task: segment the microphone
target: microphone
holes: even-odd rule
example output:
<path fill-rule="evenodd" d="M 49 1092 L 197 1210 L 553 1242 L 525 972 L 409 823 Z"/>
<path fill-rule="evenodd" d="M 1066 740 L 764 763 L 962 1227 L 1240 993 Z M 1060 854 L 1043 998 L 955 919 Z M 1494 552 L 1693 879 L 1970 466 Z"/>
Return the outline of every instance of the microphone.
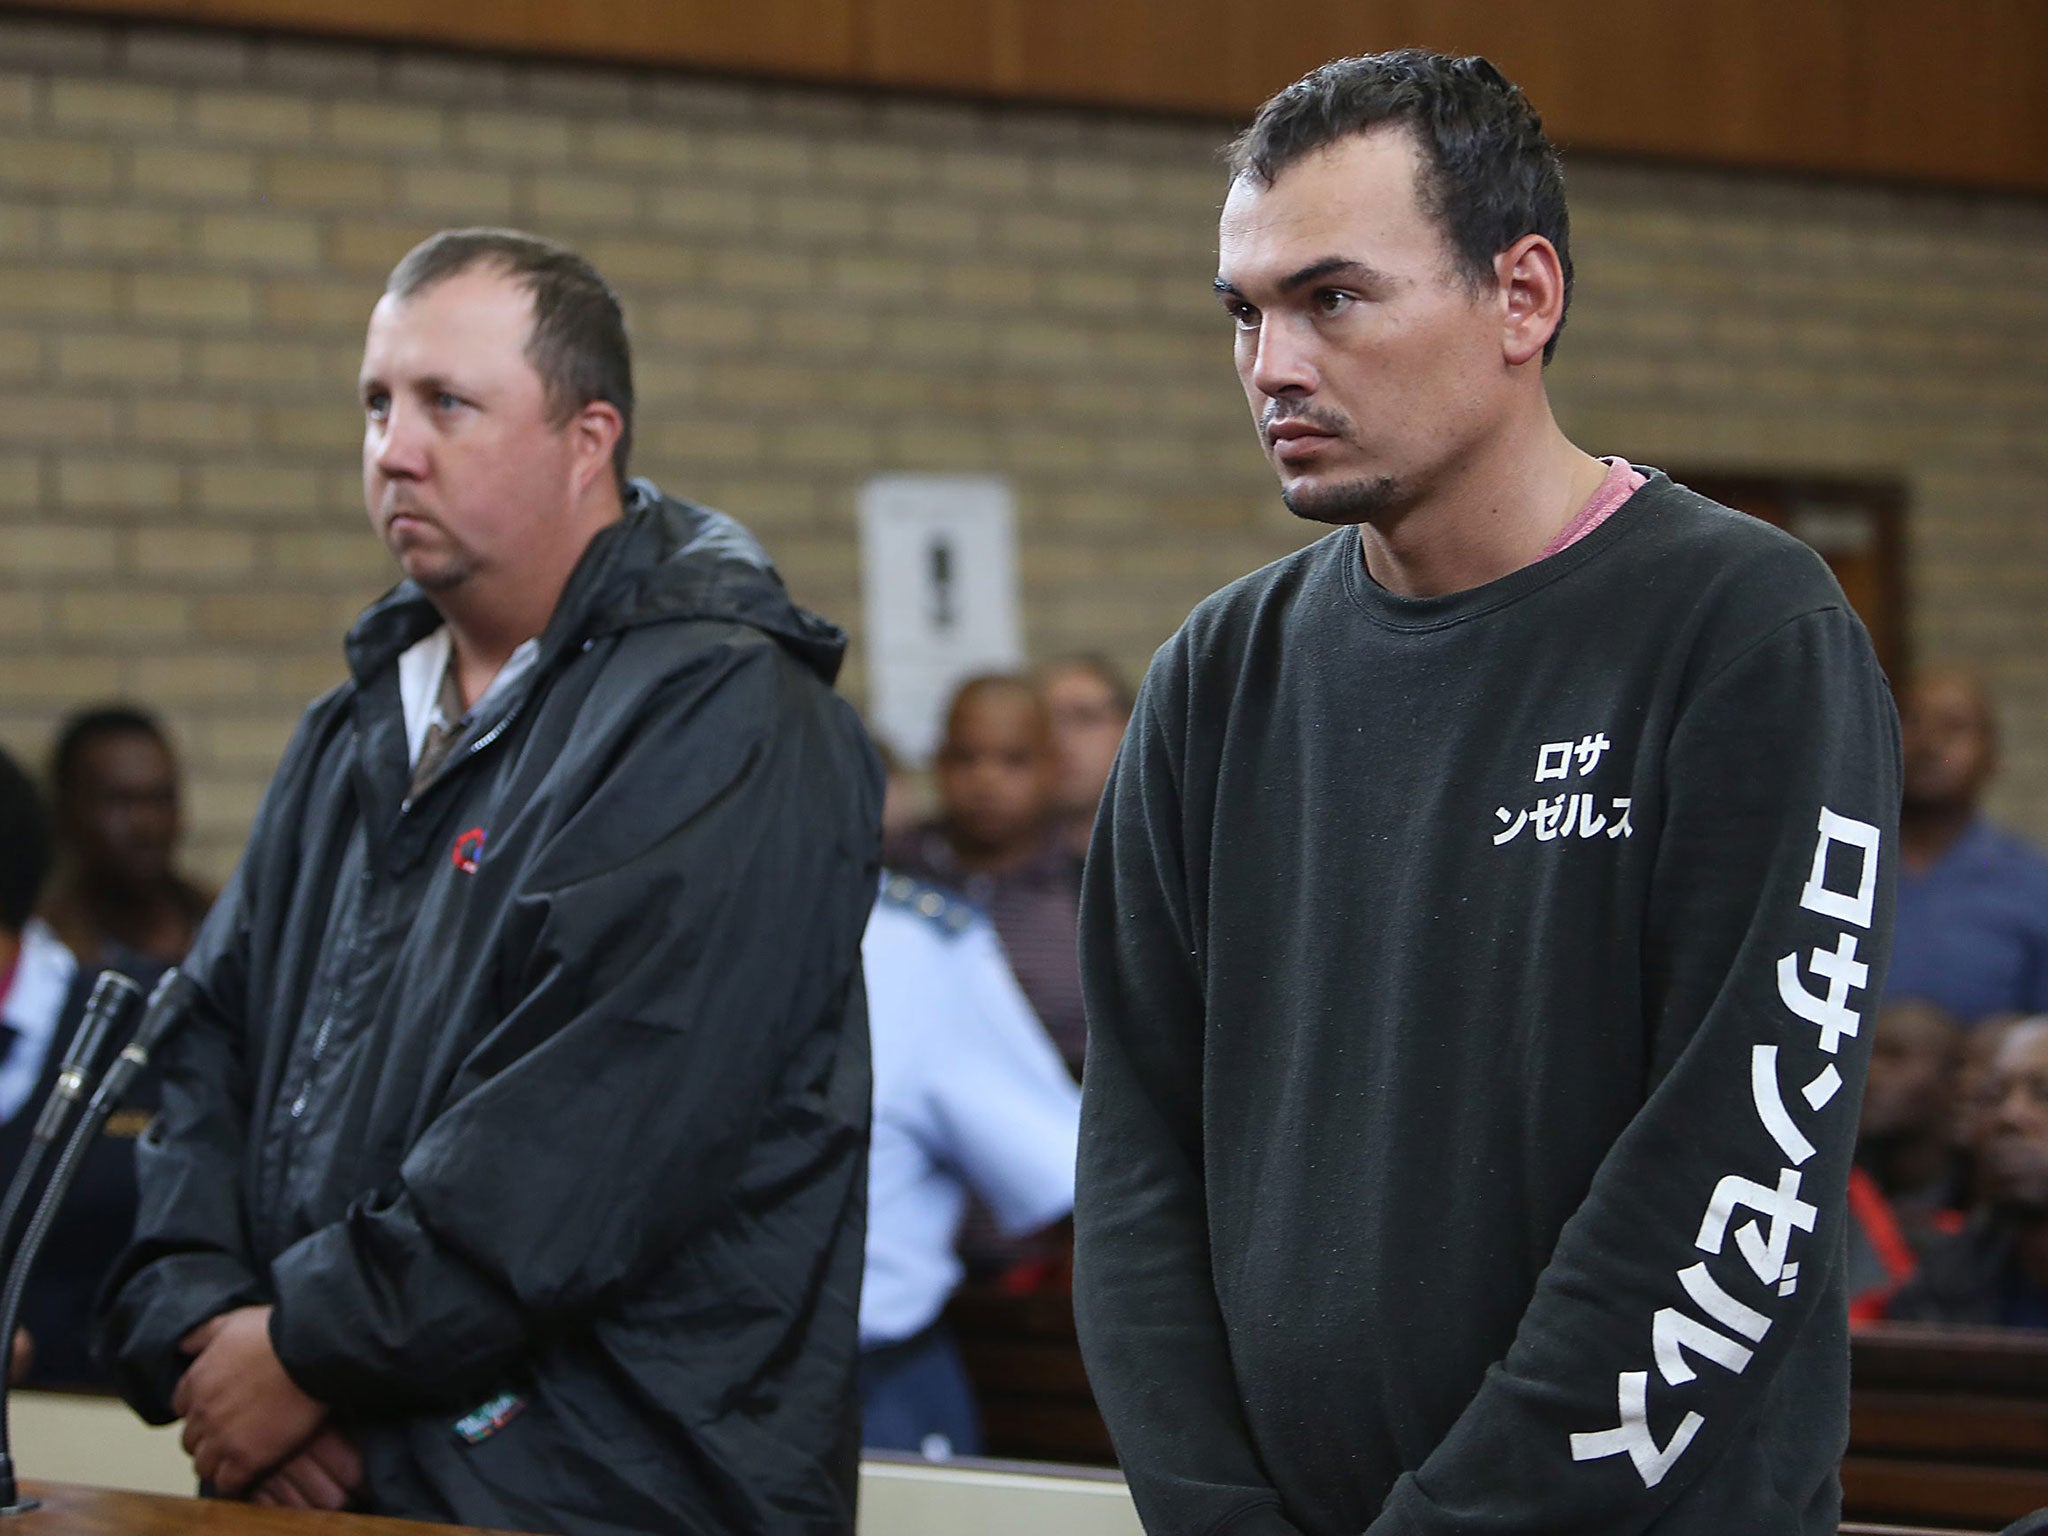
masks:
<path fill-rule="evenodd" d="M 10 1252 L 21 1208 L 36 1180 L 50 1145 L 56 1138 L 88 1083 L 103 1072 L 110 1043 L 126 1031 L 130 1017 L 142 999 L 141 989 L 131 978 L 109 969 L 99 975 L 79 1023 L 66 1048 L 54 1086 L 35 1121 L 28 1146 L 0 1205 L 0 1264 Z"/>
<path fill-rule="evenodd" d="M 29 1275 L 88 1147 L 163 1038 L 184 1019 L 197 993 L 197 985 L 174 968 L 166 973 L 151 993 L 131 1039 L 107 1069 L 65 1145 L 7 1270 L 4 1293 L 0 1293 L 0 1341 L 12 1341 Z M 7 1383 L 0 1373 L 0 1516 L 17 1515 L 39 1507 L 39 1501 L 20 1497 L 12 1455 L 7 1412 Z"/>
<path fill-rule="evenodd" d="M 133 1036 L 106 1071 L 88 1106 L 88 1116 L 104 1123 L 167 1034 L 184 1019 L 198 993 L 197 984 L 175 968 L 166 973 L 153 990 Z"/>
<path fill-rule="evenodd" d="M 45 1144 L 55 1139 L 68 1115 L 69 1106 L 77 1101 L 87 1084 L 104 1072 L 109 1046 L 125 1032 L 133 1010 L 142 1003 L 143 991 L 133 980 L 118 971 L 106 970 L 99 975 L 80 1023 L 64 1056 L 55 1087 L 35 1126 L 32 1138 Z"/>

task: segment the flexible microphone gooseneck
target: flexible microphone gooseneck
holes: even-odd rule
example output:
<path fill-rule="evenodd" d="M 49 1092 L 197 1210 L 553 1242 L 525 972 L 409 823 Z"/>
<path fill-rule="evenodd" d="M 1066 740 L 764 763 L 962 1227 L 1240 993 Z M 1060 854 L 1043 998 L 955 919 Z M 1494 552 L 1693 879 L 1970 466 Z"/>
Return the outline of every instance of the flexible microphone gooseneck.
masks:
<path fill-rule="evenodd" d="M 132 1014 L 142 1001 L 142 990 L 131 978 L 109 969 L 100 973 L 79 1023 L 68 1044 L 53 1087 L 34 1124 L 29 1142 L 0 1205 L 0 1272 L 12 1252 L 15 1231 L 24 1202 L 34 1186 L 50 1145 L 55 1141 L 86 1086 L 102 1074 L 112 1044 L 127 1034 Z"/>
<path fill-rule="evenodd" d="M 197 991 L 195 984 L 175 969 L 166 973 L 153 990 L 132 1038 L 108 1067 L 66 1143 L 7 1270 L 4 1293 L 0 1293 L 0 1340 L 12 1340 L 30 1272 L 87 1149 L 160 1042 L 185 1016 Z M 11 1450 L 7 1411 L 7 1383 L 0 1372 L 0 1516 L 16 1515 L 38 1507 L 39 1501 L 20 1497 Z"/>

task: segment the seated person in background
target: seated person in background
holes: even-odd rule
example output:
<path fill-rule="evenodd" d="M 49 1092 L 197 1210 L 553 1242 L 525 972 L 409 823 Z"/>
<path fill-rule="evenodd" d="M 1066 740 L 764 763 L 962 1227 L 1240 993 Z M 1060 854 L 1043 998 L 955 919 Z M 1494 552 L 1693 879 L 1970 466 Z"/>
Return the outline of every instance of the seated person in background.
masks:
<path fill-rule="evenodd" d="M 1945 1011 L 1922 999 L 1899 999 L 1880 1009 L 1873 1027 L 1872 1053 L 1849 1189 L 1850 1212 L 1848 1285 L 1851 1318 L 1860 1322 L 1883 1317 L 1886 1302 L 1915 1269 L 1918 1251 L 1939 1232 L 1960 1230 L 1962 1219 L 1958 1209 L 1965 1201 L 1964 1168 L 1953 1138 L 1962 1031 Z"/>
<path fill-rule="evenodd" d="M 51 775 L 62 875 L 46 906 L 45 917 L 84 967 L 120 969 L 147 981 L 185 956 L 214 895 L 178 873 L 173 862 L 181 828 L 178 765 L 161 724 L 150 714 L 125 706 L 102 706 L 77 713 L 62 726 L 53 756 Z"/>
<path fill-rule="evenodd" d="M 38 1066 L 71 996 L 77 968 L 72 956 L 43 923 L 30 915 L 52 860 L 49 822 L 34 786 L 10 755 L 0 751 L 0 1119 L 15 1125 L 34 1114 Z M 17 1329 L 10 1356 L 9 1381 L 22 1381 L 32 1367 L 34 1351 L 29 1332 Z M 11 1177 L 19 1152 L 0 1165 L 0 1188 Z"/>
<path fill-rule="evenodd" d="M 862 943 L 875 1079 L 864 1283 L 860 1308 L 863 1445 L 921 1452 L 931 1459 L 979 1451 L 979 1418 L 957 1348 L 939 1318 L 963 1273 L 954 1242 L 971 1189 L 1007 1238 L 1019 1238 L 1063 1220 L 1072 1211 L 1079 1094 L 1010 973 L 993 928 L 963 901 L 907 876 L 888 873 Z"/>
<path fill-rule="evenodd" d="M 1052 809 L 1057 763 L 1047 706 L 1029 680 L 1012 675 L 984 675 L 962 683 L 949 706 L 945 734 L 934 764 L 940 815 L 884 841 L 884 866 L 948 887 L 964 895 L 989 915 L 1024 994 L 1072 1072 L 1079 1075 L 1086 1037 L 1077 955 L 1079 863 L 1054 836 Z"/>
<path fill-rule="evenodd" d="M 1987 1018 L 1964 1033 L 1960 1049 L 1952 1141 L 1960 1168 L 1963 1193 L 1962 1203 L 1967 1209 L 1981 1203 L 1974 1153 L 1982 1140 L 1993 1108 L 1992 1069 L 1997 1056 L 2011 1027 L 2029 1016 L 2015 1013 L 2000 1013 Z"/>
<path fill-rule="evenodd" d="M 1930 1244 L 1918 1271 L 1892 1302 L 1886 1315 L 1897 1320 L 2048 1328 L 2048 1018 L 2028 1018 L 2011 1025 L 1992 1064 L 1976 1153 L 1982 1208 L 1963 1231 Z"/>
<path fill-rule="evenodd" d="M 1982 818 L 1979 802 L 1996 769 L 1996 722 L 1991 702 L 1978 681 L 1955 670 L 1928 670 L 1913 677 L 1899 695 L 1903 760 L 1900 870 L 1893 956 L 1886 986 L 1887 997 L 1922 997 L 1936 1002 L 1967 1026 L 2000 1011 L 2027 1013 L 2048 1011 L 2048 857 Z"/>
<path fill-rule="evenodd" d="M 34 785 L 12 757 L 0 751 L 0 1024 L 0 1120 L 13 1121 L 34 1108 L 32 1098 L 41 1064 L 73 992 L 79 968 L 74 957 L 45 923 L 31 915 L 52 861 L 52 837 L 48 818 Z"/>
<path fill-rule="evenodd" d="M 1040 672 L 1040 685 L 1050 716 L 1058 761 L 1054 808 L 1061 842 L 1078 858 L 1085 857 L 1099 804 L 1131 713 L 1133 696 L 1130 686 L 1109 660 L 1097 654 L 1081 654 L 1057 660 Z"/>
<path fill-rule="evenodd" d="M 95 972 L 81 965 L 45 923 L 30 915 L 52 861 L 52 832 L 41 798 L 15 761 L 0 753 L 0 1188 L 10 1180 L 25 1154 L 33 1121 L 52 1091 L 65 1044 L 76 1030 Z M 137 1209 L 133 1141 L 148 1120 L 147 1108 L 119 1110 L 86 1154 L 61 1215 L 51 1230 L 23 1300 L 14 1378 L 43 1387 L 107 1389 L 112 1382 L 91 1356 L 92 1305 L 97 1290 L 125 1243 Z M 130 1098 L 131 1105 L 153 1102 L 156 1081 L 150 1076 Z"/>

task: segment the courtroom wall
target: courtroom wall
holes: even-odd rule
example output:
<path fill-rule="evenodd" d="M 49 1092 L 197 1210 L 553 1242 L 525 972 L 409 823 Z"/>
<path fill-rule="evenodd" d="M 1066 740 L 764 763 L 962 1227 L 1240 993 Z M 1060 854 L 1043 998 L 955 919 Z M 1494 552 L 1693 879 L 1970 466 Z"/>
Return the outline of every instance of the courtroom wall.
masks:
<path fill-rule="evenodd" d="M 421 235 L 448 223 L 513 222 L 579 244 L 619 286 L 636 337 L 642 402 L 636 468 L 752 523 L 802 599 L 856 632 L 849 692 L 861 696 L 855 502 L 868 476 L 898 470 L 997 471 L 1018 487 L 1027 639 L 1034 654 L 1102 647 L 1136 669 L 1201 595 L 1309 536 L 1277 503 L 1228 365 L 1228 328 L 1209 293 L 1223 123 L 1167 123 L 1046 109 L 949 104 L 383 49 L 0 17 L 0 742 L 40 761 L 53 723 L 72 704 L 123 695 L 164 709 L 189 762 L 196 863 L 223 874 L 299 707 L 341 676 L 338 634 L 390 575 L 360 507 L 353 381 L 362 326 L 389 263 Z M 1580 162 L 1569 165 L 1581 283 L 1552 383 L 1567 429 L 1596 451 L 1705 468 L 1897 477 L 1906 488 L 1912 644 L 1919 656 L 1983 666 L 2006 704 L 2010 763 L 1996 808 L 2048 837 L 2048 378 L 2032 340 L 2048 328 L 2048 208 L 2036 202 Z"/>

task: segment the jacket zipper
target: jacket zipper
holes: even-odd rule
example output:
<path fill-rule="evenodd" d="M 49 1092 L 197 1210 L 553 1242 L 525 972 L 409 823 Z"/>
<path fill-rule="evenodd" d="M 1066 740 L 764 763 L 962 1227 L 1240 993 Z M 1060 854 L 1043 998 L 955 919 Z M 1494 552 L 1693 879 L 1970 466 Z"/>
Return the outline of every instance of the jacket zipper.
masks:
<path fill-rule="evenodd" d="M 303 1083 L 287 1112 L 296 1121 L 303 1116 L 334 1024 L 344 982 L 338 981 L 330 997 L 330 1003 L 311 1049 Z M 463 761 L 468 761 L 500 738 L 523 711 L 527 696 L 523 693 L 492 728 L 474 742 L 464 753 Z M 352 932 L 342 974 L 343 979 L 354 972 L 353 962 L 360 942 L 361 926 L 360 915 Z M 400 805 L 401 816 L 409 815 L 415 803 L 415 797 L 408 796 Z M 361 878 L 366 886 L 372 877 L 372 872 L 366 868 Z M 445 775 L 436 774 L 435 782 Z"/>
<path fill-rule="evenodd" d="M 302 1117 L 307 1107 L 315 1076 L 333 1027 L 347 979 L 355 970 L 354 962 L 359 948 L 363 926 L 362 905 L 368 898 L 367 889 L 373 877 L 370 869 L 366 866 L 357 882 L 365 891 L 358 901 L 356 914 L 352 922 L 347 951 L 336 980 L 330 991 L 330 1000 L 310 1053 L 302 1086 L 288 1109 L 289 1116 L 295 1120 Z"/>

